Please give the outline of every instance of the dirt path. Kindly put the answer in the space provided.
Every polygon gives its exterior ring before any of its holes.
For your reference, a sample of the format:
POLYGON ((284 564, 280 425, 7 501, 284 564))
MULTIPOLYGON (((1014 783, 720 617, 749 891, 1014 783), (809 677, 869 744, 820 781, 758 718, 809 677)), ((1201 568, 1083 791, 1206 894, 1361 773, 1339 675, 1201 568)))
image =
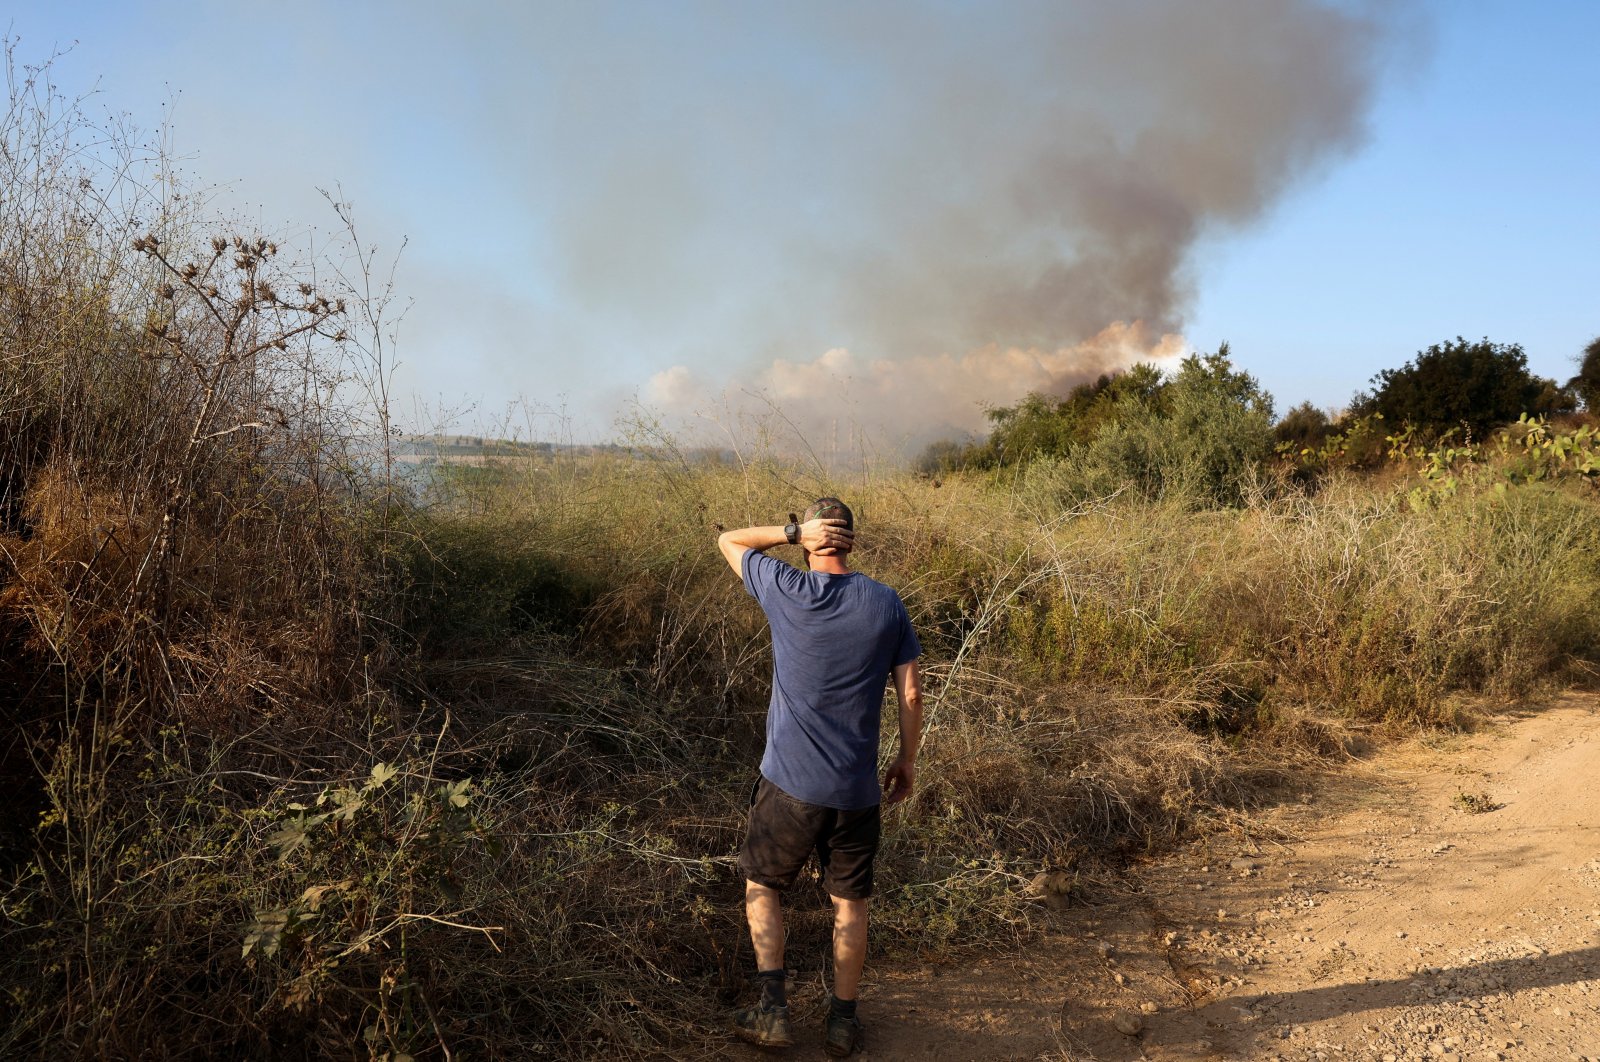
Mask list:
MULTIPOLYGON (((958 970, 879 970, 864 995, 870 1059, 1259 1060, 1575 1060, 1600 1061, 1600 696, 1576 694, 1477 734, 1386 751, 1292 806, 1150 868, 1142 892, 1104 907, 1067 912, 1059 934, 1017 953, 958 970)), ((806 1045, 791 1055, 823 1057, 806 1045)))

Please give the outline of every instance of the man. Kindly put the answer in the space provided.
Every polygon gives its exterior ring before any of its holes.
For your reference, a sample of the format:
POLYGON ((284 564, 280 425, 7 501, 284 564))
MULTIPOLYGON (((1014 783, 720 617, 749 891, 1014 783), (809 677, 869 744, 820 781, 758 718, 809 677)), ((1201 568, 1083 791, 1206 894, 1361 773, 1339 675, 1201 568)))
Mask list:
POLYGON ((880 827, 880 803, 897 803, 912 794, 922 721, 922 694, 917 659, 921 651, 903 604, 895 590, 847 568, 854 537, 853 513, 838 498, 824 497, 811 505, 802 524, 746 528, 721 534, 718 548, 766 613, 772 633, 774 667, 761 776, 754 790, 739 865, 746 879, 746 908, 762 991, 760 1002, 733 1015, 737 1033, 760 1046, 787 1046, 793 1042, 786 995, 781 892, 792 884, 812 851, 817 851, 834 909, 834 984, 823 1044, 828 1053, 842 1058, 861 1046, 862 1030, 855 1008, 866 951, 868 907, 880 827), (876 771, 883 693, 891 673, 898 698, 900 746, 879 787, 876 771), (787 544, 800 545, 808 571, 768 557, 764 551, 787 544))

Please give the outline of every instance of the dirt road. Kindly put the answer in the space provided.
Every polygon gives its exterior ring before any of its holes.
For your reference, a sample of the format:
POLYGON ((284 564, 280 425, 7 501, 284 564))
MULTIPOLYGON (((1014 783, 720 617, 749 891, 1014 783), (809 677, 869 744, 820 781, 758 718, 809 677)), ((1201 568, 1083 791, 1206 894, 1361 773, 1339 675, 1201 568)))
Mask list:
MULTIPOLYGON (((1600 1061, 1600 696, 1575 694, 1470 735, 1385 750, 1290 806, 1147 869, 1140 890, 1108 905, 1066 913, 1061 932, 1014 955, 955 970, 880 970, 864 996, 871 1059, 1255 1060, 1600 1061)), ((822 1056, 805 1045, 790 1054, 822 1056)))

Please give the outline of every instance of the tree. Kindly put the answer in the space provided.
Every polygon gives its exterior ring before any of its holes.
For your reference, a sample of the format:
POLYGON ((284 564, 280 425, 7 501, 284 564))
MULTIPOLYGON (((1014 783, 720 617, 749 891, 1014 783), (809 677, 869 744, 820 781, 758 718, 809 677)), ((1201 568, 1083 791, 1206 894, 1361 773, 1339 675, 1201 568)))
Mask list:
POLYGON ((1515 420, 1523 413, 1548 415, 1572 409, 1571 394, 1552 381, 1529 373, 1526 356, 1520 344, 1494 344, 1486 338, 1472 344, 1459 336, 1455 341, 1430 346, 1401 368, 1384 370, 1372 379, 1373 394, 1357 394, 1351 411, 1357 415, 1380 413, 1393 426, 1409 425, 1430 438, 1455 429, 1462 429, 1479 438, 1497 427, 1515 420))
POLYGON ((1333 431, 1333 424, 1327 413, 1315 406, 1308 400, 1291 409, 1274 428, 1274 436, 1277 442, 1286 447, 1293 453, 1320 447, 1333 431))
POLYGON ((1216 353, 1191 355, 1183 360, 1177 372, 1151 394, 1130 398, 1118 407, 1116 416, 1100 422, 1089 440, 1072 446, 1055 468, 1055 486, 1062 499, 1073 503, 1127 489, 1138 496, 1180 498, 1200 506, 1238 504, 1251 477, 1272 452, 1272 399, 1253 376, 1233 367, 1226 343, 1216 353))
POLYGON ((1226 341, 1212 354, 1186 357, 1165 391, 1168 409, 1165 428, 1168 455, 1163 472, 1170 484, 1179 483, 1193 495, 1217 504, 1236 504, 1250 472, 1258 468, 1272 454, 1273 398, 1251 374, 1233 367, 1226 341))
POLYGON ((1579 373, 1567 383, 1567 388, 1582 400, 1585 409, 1592 414, 1600 414, 1600 336, 1596 336, 1585 348, 1579 360, 1579 373))
POLYGON ((1014 406, 991 409, 986 413, 993 427, 989 438, 971 463, 991 466, 1025 463, 1040 456, 1060 456, 1093 437, 1103 424, 1116 420, 1134 403, 1158 402, 1164 385, 1161 372, 1152 365, 1140 363, 1123 372, 1104 374, 1094 381, 1080 384, 1062 398, 1033 391, 1014 406))

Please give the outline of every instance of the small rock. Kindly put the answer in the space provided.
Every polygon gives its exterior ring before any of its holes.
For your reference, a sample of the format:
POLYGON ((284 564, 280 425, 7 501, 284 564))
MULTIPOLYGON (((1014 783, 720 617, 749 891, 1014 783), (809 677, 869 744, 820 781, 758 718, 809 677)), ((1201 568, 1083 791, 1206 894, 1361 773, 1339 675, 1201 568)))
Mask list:
POLYGON ((1117 1013, 1113 1018, 1113 1026, 1121 1033, 1128 1036, 1136 1036, 1143 1030, 1143 1021, 1136 1015, 1125 1013, 1117 1013))
POLYGON ((1140 1004, 1140 1011, 1146 1014, 1154 1014, 1158 1012, 1159 1008, 1157 1004, 1153 1002, 1147 1001, 1140 1004))

